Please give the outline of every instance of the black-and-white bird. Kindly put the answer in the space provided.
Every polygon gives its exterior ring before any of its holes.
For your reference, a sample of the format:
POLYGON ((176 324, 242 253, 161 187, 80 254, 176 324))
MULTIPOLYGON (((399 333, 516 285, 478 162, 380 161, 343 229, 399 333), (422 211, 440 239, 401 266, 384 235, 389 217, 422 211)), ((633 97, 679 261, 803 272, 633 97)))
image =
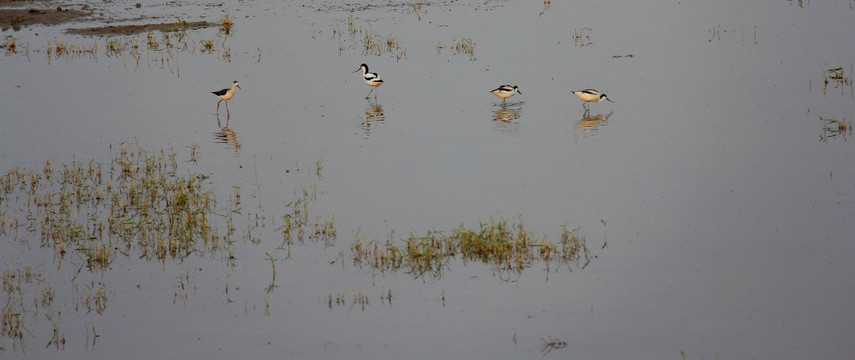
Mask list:
MULTIPOLYGON (((362 70, 363 74, 362 76, 365 83, 373 88, 371 90, 365 98, 368 99, 371 93, 378 87, 385 82, 380 78, 378 74, 370 72, 367 65, 363 63, 355 72, 362 70)), ((376 93, 375 98, 376 100, 376 93)))
POLYGON ((227 101, 233 98, 236 90, 235 89, 240 87, 238 81, 234 80, 232 86, 233 87, 211 92, 215 95, 220 98, 217 104, 217 114, 219 114, 218 110, 221 102, 226 102, 227 115, 230 116, 230 114, 227 101))
POLYGON ((578 91, 570 91, 582 101, 583 101, 583 106, 587 111, 588 107, 586 105, 591 102, 599 103, 605 100, 613 102, 607 95, 598 91, 594 89, 585 89, 578 91))
POLYGON ((517 93, 521 94, 521 92, 517 86, 507 85, 501 85, 495 89, 491 90, 490 92, 499 98, 503 100, 503 103, 505 103, 506 99, 513 96, 517 93))

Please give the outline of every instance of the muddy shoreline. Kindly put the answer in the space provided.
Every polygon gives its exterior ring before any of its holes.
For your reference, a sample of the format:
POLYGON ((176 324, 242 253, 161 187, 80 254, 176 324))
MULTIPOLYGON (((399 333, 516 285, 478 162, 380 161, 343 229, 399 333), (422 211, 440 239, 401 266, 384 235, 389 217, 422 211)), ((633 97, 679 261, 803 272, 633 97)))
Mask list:
MULTIPOLYGON (((5 31, 12 29, 17 31, 24 27, 35 25, 59 25, 73 20, 78 21, 83 20, 96 13, 84 4, 80 9, 69 9, 60 7, 39 9, 35 8, 8 8, 0 9, 0 30, 5 31)), ((72 34, 96 36, 109 35, 130 35, 153 31, 169 32, 170 31, 198 29, 217 26, 217 24, 205 21, 183 22, 162 22, 147 24, 110 25, 79 28, 67 28, 64 32, 72 34)), ((0 6, 7 6, 17 3, 19 1, 0 0, 0 6)), ((122 21, 125 19, 109 19, 109 22, 122 21)))

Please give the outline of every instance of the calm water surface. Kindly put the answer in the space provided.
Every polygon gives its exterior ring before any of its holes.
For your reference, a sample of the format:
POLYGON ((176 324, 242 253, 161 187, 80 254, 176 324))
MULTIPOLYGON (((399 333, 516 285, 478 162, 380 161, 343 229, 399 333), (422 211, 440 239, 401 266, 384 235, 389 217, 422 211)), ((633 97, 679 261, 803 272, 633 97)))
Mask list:
POLYGON ((2 358, 193 358, 504 359, 537 358, 644 359, 726 359, 852 359, 855 355, 854 264, 855 143, 848 134, 824 134, 822 118, 853 119, 852 85, 822 81, 825 70, 842 66, 848 76, 854 64, 852 2, 779 1, 581 3, 526 1, 440 1, 420 6, 385 2, 289 1, 134 6, 126 1, 90 4, 111 17, 163 21, 220 20, 226 12, 236 22, 232 35, 223 38, 215 28, 187 32, 193 50, 149 51, 141 34, 141 58, 105 55, 105 38, 63 34, 64 28, 92 26, 93 21, 5 31, 31 52, 0 56, 0 168, 41 168, 45 162, 109 161, 111 143, 175 149, 181 172, 202 174, 223 201, 239 187, 245 214, 264 218, 255 229, 241 216, 235 228, 259 241, 237 241, 235 267, 217 256, 156 263, 119 255, 109 271, 80 273, 77 284, 105 284, 109 303, 101 314, 80 309, 78 293, 64 274, 83 258, 68 259, 59 270, 52 251, 38 248, 38 236, 26 246, 0 233, 0 258, 5 267, 40 266, 55 292, 56 321, 67 342, 62 350, 48 345, 53 327, 43 314, 29 315, 25 343, 1 336, 2 358), (452 262, 441 278, 417 278, 401 272, 373 273, 340 258, 356 237, 368 241, 478 225, 492 218, 521 219, 534 235, 557 241, 563 226, 581 229, 594 256, 588 266, 546 270, 537 261, 514 281, 504 281, 485 264, 452 262), (328 244, 309 240, 282 251, 281 219, 305 186, 317 193, 309 209, 311 218, 333 218, 338 237, 328 244), (356 27, 396 39, 403 51, 364 56, 360 37, 348 34, 348 17, 356 27), (97 55, 47 60, 44 43, 57 39, 82 46, 98 42, 97 55), (588 115, 570 91, 591 87, 607 92, 616 103, 591 104, 588 115), (243 87, 229 104, 228 132, 223 107, 218 122, 214 92, 234 80, 243 87), (374 102, 356 70, 363 61, 386 80, 374 102), (505 107, 488 91, 505 82, 521 88, 505 107), (452 44, 465 38, 474 41, 474 58, 454 51, 452 44), (546 334, 567 344, 543 355, 546 334), (349 304, 328 306, 326 298, 343 293, 349 304), (277 258, 275 288, 269 289, 272 272, 267 253, 277 258), (199 50, 206 39, 217 39, 215 53, 199 50), (366 295, 369 304, 351 307, 354 294, 366 295))

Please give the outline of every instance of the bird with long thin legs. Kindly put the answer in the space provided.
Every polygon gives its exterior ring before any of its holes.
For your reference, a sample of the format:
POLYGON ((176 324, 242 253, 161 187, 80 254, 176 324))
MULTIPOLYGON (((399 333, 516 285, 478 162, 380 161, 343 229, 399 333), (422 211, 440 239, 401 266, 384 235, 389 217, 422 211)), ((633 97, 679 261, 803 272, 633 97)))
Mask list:
POLYGON ((601 93, 594 89, 585 89, 578 91, 570 91, 577 97, 583 101, 583 108, 589 111, 588 103, 593 102, 599 103, 606 100, 610 102, 613 102, 605 93, 601 93))
MULTIPOLYGON (((363 63, 355 72, 362 70, 363 74, 363 79, 366 84, 372 87, 371 91, 366 96, 365 98, 368 99, 373 91, 385 82, 380 78, 378 74, 370 72, 367 65, 363 63)), ((377 96, 375 93, 375 101, 377 96)))
POLYGON ((220 98, 217 104, 217 114, 219 114, 219 107, 221 102, 225 102, 227 111, 227 116, 230 116, 230 112, 228 106, 228 100, 232 99, 235 94, 236 88, 240 88, 238 81, 234 80, 231 88, 227 88, 220 90, 212 92, 215 95, 220 98))
POLYGON ((513 96, 517 93, 521 94, 521 92, 517 86, 507 85, 501 85, 495 89, 491 90, 490 92, 499 98, 502 99, 502 103, 505 104, 507 98, 513 96))

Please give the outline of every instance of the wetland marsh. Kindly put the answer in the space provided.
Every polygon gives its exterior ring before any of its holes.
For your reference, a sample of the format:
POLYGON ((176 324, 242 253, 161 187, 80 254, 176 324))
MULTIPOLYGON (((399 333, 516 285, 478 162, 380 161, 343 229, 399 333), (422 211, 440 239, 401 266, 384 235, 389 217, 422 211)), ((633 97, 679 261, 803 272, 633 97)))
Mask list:
POLYGON ((853 358, 855 230, 855 144, 852 139, 854 49, 849 45, 855 2, 785 1, 694 3, 677 2, 585 3, 526 1, 349 2, 296 0, 204 3, 0 1, 0 296, 0 358, 285 358, 410 359, 629 358, 636 359, 853 358), (614 102, 590 103, 588 112, 570 91, 588 88, 604 91, 614 102), (386 81, 371 94, 356 69, 363 62, 386 81), (211 92, 231 85, 240 82, 227 116, 211 92), (504 83, 524 90, 504 103, 489 91, 504 83))

